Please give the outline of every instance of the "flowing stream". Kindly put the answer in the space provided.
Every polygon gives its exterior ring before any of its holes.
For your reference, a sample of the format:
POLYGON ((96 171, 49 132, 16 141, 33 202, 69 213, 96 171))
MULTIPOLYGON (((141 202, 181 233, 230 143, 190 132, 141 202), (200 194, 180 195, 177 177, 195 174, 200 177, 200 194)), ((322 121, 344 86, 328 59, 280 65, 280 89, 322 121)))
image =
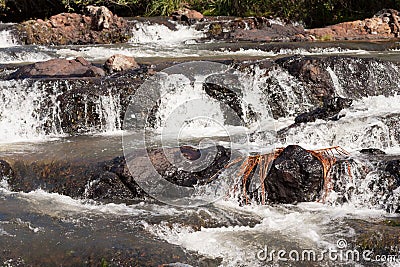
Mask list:
MULTIPOLYGON (((135 57, 139 63, 154 64, 176 60, 211 60, 234 59, 242 63, 263 59, 278 60, 283 57, 297 55, 322 57, 343 56, 334 61, 327 61, 322 65, 331 78, 335 95, 353 99, 351 106, 340 111, 340 120, 318 120, 291 128, 296 115, 314 109, 317 104, 308 86, 287 69, 278 64, 267 70, 255 64, 240 70, 241 76, 225 83, 241 93, 243 125, 237 125, 226 114, 225 106, 206 94, 201 86, 187 82, 179 75, 163 87, 176 86, 180 89, 163 94, 157 115, 156 136, 162 133, 162 127, 171 115, 177 123, 195 108, 194 117, 203 114, 217 123, 199 120, 189 122, 178 135, 187 143, 198 143, 198 139, 209 138, 223 145, 227 144, 228 133, 252 133, 246 152, 263 153, 267 146, 282 147, 295 143, 307 149, 315 149, 338 146, 350 152, 351 174, 337 167, 331 172, 340 181, 324 203, 300 203, 296 205, 240 205, 235 198, 223 198, 205 206, 188 208, 170 206, 153 201, 133 203, 101 203, 86 199, 76 199, 63 195, 49 192, 44 188, 29 192, 15 192, 10 190, 7 178, 3 176, 0 185, 0 266, 82 265, 81 259, 94 266, 105 259, 109 265, 155 266, 162 263, 177 266, 372 266, 377 263, 341 262, 336 260, 286 262, 275 259, 261 259, 263 249, 292 251, 313 250, 317 253, 337 246, 340 239, 355 243, 357 229, 369 227, 368 223, 396 218, 400 207, 400 187, 389 193, 389 185, 371 186, 384 179, 379 170, 363 173, 364 166, 373 166, 374 159, 360 153, 360 149, 375 148, 384 151, 387 158, 400 158, 400 51, 395 49, 380 49, 378 44, 359 43, 318 45, 298 44, 290 48, 277 44, 278 49, 261 49, 253 44, 235 44, 212 41, 200 41, 204 34, 191 26, 178 25, 176 31, 162 25, 138 22, 133 29, 134 36, 127 44, 82 46, 21 46, 8 28, 0 30, 0 63, 5 69, 0 73, 2 77, 11 72, 20 64, 43 61, 53 58, 73 58, 80 56, 97 63, 102 63, 110 56, 118 53, 135 57), (268 132, 274 132, 274 139, 265 140, 268 132), (183 103, 198 100, 182 108, 183 103), (252 119, 250 112, 259 114, 252 119), (284 136, 277 136, 284 129, 284 136), (364 61, 368 57, 376 60, 364 61)), ((125 133, 123 100, 127 96, 120 92, 118 84, 108 84, 100 94, 82 93, 80 100, 79 130, 72 132, 64 123, 69 112, 60 97, 83 85, 73 80, 8 80, 1 78, 0 86, 0 158, 55 161, 68 159, 94 161, 122 155, 121 135, 125 133)), ((241 139, 231 138, 232 147, 238 150, 245 150, 241 139)), ((174 136, 165 135, 163 142, 172 143, 174 136)), ((232 73, 239 72, 240 67, 235 66, 232 73)), ((180 130, 171 124, 170 129, 180 130)))

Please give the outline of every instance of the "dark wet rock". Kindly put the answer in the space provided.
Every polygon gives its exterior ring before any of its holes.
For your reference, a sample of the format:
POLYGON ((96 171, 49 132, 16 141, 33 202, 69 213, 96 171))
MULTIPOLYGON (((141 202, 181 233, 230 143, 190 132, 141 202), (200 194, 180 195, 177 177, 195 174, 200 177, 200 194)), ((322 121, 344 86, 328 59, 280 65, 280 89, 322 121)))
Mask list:
POLYGON ((225 104, 231 108, 239 118, 242 118, 244 113, 243 114, 242 105, 242 97, 241 92, 235 92, 235 91, 219 85, 212 83, 204 83, 203 86, 204 91, 210 96, 219 101, 225 104))
POLYGON ((135 21, 129 21, 127 22, 131 24, 131 27, 136 28, 138 31, 144 25, 162 25, 166 27, 170 30, 172 31, 176 31, 178 29, 176 25, 180 25, 175 21, 172 21, 172 20, 166 17, 162 17, 158 16, 156 17, 135 17, 135 21))
POLYGON ((116 54, 107 59, 104 65, 105 70, 106 69, 110 72, 115 72, 124 71, 130 69, 136 69, 140 68, 140 67, 133 57, 128 56, 119 54, 116 54))
POLYGON ((29 192, 39 189, 39 188, 51 193, 57 193, 69 196, 75 198, 87 198, 102 201, 102 202, 127 203, 138 199, 142 199, 145 195, 132 179, 128 185, 119 171, 118 159, 97 163, 82 159, 82 162, 57 161, 48 162, 44 160, 42 161, 31 162, 19 160, 13 163, 14 175, 8 179, 9 186, 11 190, 29 192))
POLYGON ((89 44, 98 44, 121 43, 126 42, 131 35, 127 21, 112 14, 109 10, 104 7, 94 8, 89 16, 73 13, 62 13, 51 17, 47 20, 32 20, 24 22, 19 25, 20 38, 24 44, 53 45, 89 44))
MULTIPOLYGON (((198 151, 194 148, 190 148, 187 146, 179 148, 173 148, 165 150, 161 149, 153 149, 148 151, 149 157, 156 171, 165 179, 177 185, 181 186, 192 187, 196 185, 206 184, 214 180, 220 172, 229 162, 231 155, 231 151, 221 146, 217 146, 214 148, 206 148, 198 151), (205 168, 196 165, 196 160, 200 161, 201 166, 205 166, 205 168), (181 154, 185 158, 181 160, 181 154), (172 158, 172 162, 168 160, 172 158)), ((135 176, 135 172, 131 175, 135 176)))
POLYGON ((13 171, 10 165, 7 161, 3 160, 0 159, 0 181, 3 178, 9 178, 13 176, 13 171))
POLYGON ((195 22, 204 18, 203 14, 195 10, 192 10, 185 8, 172 12, 171 16, 174 21, 178 21, 185 22, 191 24, 197 23, 195 22))
POLYGON ((189 160, 193 161, 199 159, 201 157, 201 153, 200 149, 189 146, 181 146, 180 149, 181 152, 184 157, 189 160))
POLYGON ((207 29, 207 39, 213 39, 231 41, 262 41, 266 42, 277 41, 299 41, 308 39, 302 26, 288 22, 282 21, 278 19, 271 19, 263 17, 252 17, 248 18, 220 18, 220 19, 197 25, 197 29, 201 30, 205 28, 207 29))
MULTIPOLYGON (((98 177, 94 180, 90 181, 86 186, 83 197, 90 199, 101 201, 111 202, 116 203, 125 202, 128 200, 132 200, 141 196, 144 196, 144 194, 140 195, 137 191, 133 192, 123 183, 115 173, 104 171, 103 173, 99 173, 98 177)), ((134 187, 133 185, 130 187, 134 187)))
POLYGON ((267 193, 267 200, 273 203, 292 203, 317 200, 323 187, 323 167, 321 162, 309 152, 299 146, 291 145, 284 149, 280 155, 275 159, 269 172, 265 182, 265 186, 267 193))
POLYGON ((207 148, 198 150, 189 146, 183 146, 179 148, 152 149, 145 156, 138 154, 134 156, 128 168, 125 158, 121 156, 97 162, 96 160, 83 158, 79 161, 73 160, 62 160, 41 159, 33 161, 16 159, 8 166, 5 161, 0 161, 0 171, 6 174, 12 173, 7 178, 10 189, 16 191, 30 192, 40 188, 48 192, 61 194, 76 198, 84 198, 96 200, 103 202, 128 203, 147 198, 147 193, 142 190, 136 181, 145 170, 142 165, 150 159, 155 169, 165 179, 177 185, 191 187, 198 184, 205 184, 214 180, 230 159, 230 150, 220 146, 214 148, 207 148), (176 161, 182 154, 188 161, 185 168, 175 166, 178 161, 170 162, 168 156, 174 156, 176 161), (198 159, 203 166, 198 169, 189 169, 198 159))
POLYGON ((398 84, 397 82, 400 77, 398 70, 399 65, 393 62, 372 58, 359 58, 347 56, 314 57, 304 56, 292 56, 278 59, 275 62, 286 70, 307 88, 306 95, 312 100, 322 101, 325 97, 332 98, 337 95, 354 100, 369 96, 385 95, 386 96, 393 95, 399 92, 398 84), (334 86, 333 79, 335 79, 336 86, 334 86))
POLYGON ((316 58, 299 56, 292 56, 279 59, 275 62, 288 71, 292 75, 301 81, 308 89, 307 95, 309 95, 311 99, 321 99, 325 97, 333 96, 335 91, 333 83, 330 75, 323 63, 324 59, 320 58, 316 58))
POLYGON ((122 157, 117 157, 110 161, 104 163, 103 168, 109 172, 115 174, 125 187, 129 189, 129 190, 133 196, 145 196, 147 195, 139 186, 134 179, 129 170, 124 157, 120 156, 122 157))
POLYGON ((368 148, 360 150, 360 153, 364 154, 375 155, 383 155, 387 154, 383 151, 379 149, 375 148, 368 148))
POLYGON ((400 185, 400 177, 396 176, 396 164, 398 160, 398 156, 383 154, 378 153, 358 154, 356 159, 350 158, 338 159, 330 171, 330 178, 332 182, 332 187, 335 194, 335 204, 341 204, 349 202, 354 202, 359 203, 361 199, 366 206, 376 209, 383 209, 390 213, 400 213, 400 198, 398 192, 400 185))
POLYGON ((300 123, 313 122, 318 119, 331 120, 339 120, 338 113, 345 108, 348 108, 352 103, 353 100, 339 97, 333 98, 325 98, 323 102, 323 106, 309 112, 304 113, 299 115, 295 118, 295 123, 300 123))
POLYGON ((400 160, 398 159, 396 160, 392 160, 387 162, 386 164, 385 171, 389 173, 395 177, 397 178, 397 186, 400 186, 400 160))
POLYGON ((95 77, 104 76, 105 74, 104 70, 91 64, 82 57, 79 57, 73 60, 59 59, 53 59, 46 61, 24 66, 20 68, 15 72, 11 74, 10 78, 13 79, 36 78, 51 77, 95 77))

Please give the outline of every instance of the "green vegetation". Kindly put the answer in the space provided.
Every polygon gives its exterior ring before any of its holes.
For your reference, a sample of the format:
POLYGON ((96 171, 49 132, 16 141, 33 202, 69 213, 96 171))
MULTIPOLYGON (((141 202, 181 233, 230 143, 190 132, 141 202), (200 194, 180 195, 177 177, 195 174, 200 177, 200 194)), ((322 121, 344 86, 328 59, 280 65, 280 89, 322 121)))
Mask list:
POLYGON ((389 8, 400 9, 400 0, 285 0, 0 0, 0 20, 7 21, 19 21, 31 18, 45 18, 49 16, 60 12, 71 11, 80 12, 84 6, 91 5, 103 5, 108 7, 115 13, 121 16, 130 16, 145 15, 149 16, 168 15, 175 10, 184 7, 195 9, 206 15, 251 16, 277 16, 288 19, 302 22, 309 27, 319 27, 340 22, 370 17, 378 11, 384 8, 389 8))
POLYGON ((102 257, 100 266, 103 267, 108 267, 109 266, 107 261, 103 258, 102 257))

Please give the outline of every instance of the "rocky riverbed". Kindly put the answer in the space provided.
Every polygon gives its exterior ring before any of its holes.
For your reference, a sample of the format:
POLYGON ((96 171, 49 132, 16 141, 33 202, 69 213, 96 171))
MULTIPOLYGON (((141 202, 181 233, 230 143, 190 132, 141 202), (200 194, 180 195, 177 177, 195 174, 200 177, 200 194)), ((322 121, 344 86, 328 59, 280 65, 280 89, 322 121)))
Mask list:
MULTIPOLYGON (((266 248, 302 251, 306 249, 320 251, 345 248, 371 252, 370 257, 398 253, 398 216, 400 204, 399 61, 396 24, 398 13, 393 10, 382 11, 373 18, 319 29, 305 29, 299 24, 272 18, 220 18, 204 17, 188 10, 174 13, 172 18, 119 18, 105 9, 89 8, 85 14, 59 14, 48 19, 1 25, 0 32, 5 41, 0 41, 0 178, 0 260, 6 266, 88 265, 93 266, 261 266, 266 264, 259 252, 266 248), (166 192, 161 189, 164 183, 179 188, 166 192), (173 199, 178 194, 183 196, 178 202, 173 199)), ((308 260, 291 262, 296 266, 313 265, 330 266, 345 265, 352 261, 325 258, 321 263, 308 260)), ((364 257, 355 261, 367 266, 377 265, 364 257)), ((283 263, 276 259, 272 263, 279 265, 283 263)))

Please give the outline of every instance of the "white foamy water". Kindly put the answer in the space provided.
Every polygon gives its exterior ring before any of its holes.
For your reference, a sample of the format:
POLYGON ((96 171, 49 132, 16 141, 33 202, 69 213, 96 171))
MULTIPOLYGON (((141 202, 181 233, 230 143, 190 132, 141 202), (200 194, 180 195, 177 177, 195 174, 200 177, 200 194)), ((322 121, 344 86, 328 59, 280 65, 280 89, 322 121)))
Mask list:
POLYGON ((302 124, 287 131, 285 135, 285 145, 290 144, 298 144, 306 148, 316 148, 336 146, 340 146, 349 150, 355 150, 365 148, 370 148, 391 149, 399 147, 400 138, 396 132, 400 122, 399 120, 400 108, 399 103, 400 99, 400 95, 388 96, 390 97, 380 96, 370 96, 353 102, 351 107, 341 111, 339 114, 345 116, 336 121, 332 121, 318 120, 312 123, 302 124))
POLYGON ((3 64, 8 64, 27 63, 31 63, 40 62, 52 59, 53 57, 45 52, 24 50, 8 51, 1 51, 0 49, 0 63, 3 64))
POLYGON ((0 133, 0 143, 9 142, 26 141, 42 140, 63 134, 60 128, 56 99, 57 93, 52 97, 48 97, 45 89, 37 83, 30 84, 28 81, 20 80, 22 81, 0 81, 0 99, 3 99, 0 103, 0 127, 2 130, 0 133), (46 131, 42 128, 48 119, 51 126, 46 131), (49 110, 47 106, 47 101, 51 101, 52 106, 49 110))
POLYGON ((247 49, 241 48, 236 51, 215 51, 215 54, 224 55, 231 55, 250 56, 275 57, 283 55, 303 55, 307 56, 316 55, 341 55, 352 54, 350 55, 359 54, 368 54, 371 52, 364 50, 357 50, 338 48, 314 48, 306 49, 302 48, 288 49, 283 48, 276 51, 272 51, 257 49, 247 49))
POLYGON ((85 214, 90 215, 97 215, 101 214, 115 216, 163 216, 167 215, 172 216, 178 216, 187 213, 187 211, 174 208, 170 206, 162 206, 143 202, 131 205, 110 203, 106 204, 102 204, 91 200, 75 199, 68 196, 62 195, 55 193, 49 193, 41 189, 35 190, 27 193, 21 192, 12 192, 5 188, 0 187, 0 195, 3 195, 7 197, 17 198, 32 209, 40 211, 40 213, 56 217, 61 217, 85 214))
POLYGON ((166 222, 159 224, 151 224, 143 222, 145 229, 154 235, 168 242, 212 258, 223 258, 221 266, 265 266, 266 262, 257 259, 258 252, 268 246, 270 251, 282 249, 300 251, 306 249, 312 249, 318 252, 323 249, 336 248, 336 241, 331 236, 335 234, 350 241, 354 234, 354 230, 349 227, 338 227, 339 223, 344 219, 354 218, 365 219, 381 218, 385 213, 379 210, 361 209, 354 206, 328 207, 319 203, 301 203, 296 207, 292 206, 282 207, 252 206, 239 207, 235 201, 219 201, 216 205, 221 211, 232 214, 247 213, 260 219, 260 223, 253 226, 234 226, 215 228, 203 228, 197 231, 190 227, 176 223, 171 225, 166 222))
POLYGON ((205 36, 204 33, 195 29, 195 26, 186 26, 174 22, 176 29, 172 30, 166 26, 161 24, 152 24, 144 22, 137 22, 133 31, 133 36, 129 42, 136 44, 150 44, 156 46, 168 46, 179 45, 183 43, 189 43, 194 40, 202 38, 205 36))
MULTIPOLYGON (((69 81, 55 81, 52 83, 43 83, 39 80, 37 81, 23 80, 11 80, 9 81, 0 81, 0 100, 0 127, 2 130, 0 133, 0 143, 24 142, 39 141, 48 141, 66 135, 62 127, 62 120, 69 120, 60 104, 60 96, 70 89, 69 81), (60 88, 66 88, 64 91, 60 88)), ((107 94, 89 99, 88 95, 82 95, 84 110, 81 124, 82 130, 90 134, 103 133, 120 135, 122 126, 121 115, 122 110, 120 102, 120 95, 111 93, 111 87, 107 94), (92 125, 91 114, 97 116, 98 125, 92 125), (90 104, 93 109, 90 114, 88 109, 90 104)))
POLYGON ((1 30, 0 33, 0 48, 4 48, 16 46, 18 45, 17 41, 13 35, 12 34, 11 30, 1 30))

